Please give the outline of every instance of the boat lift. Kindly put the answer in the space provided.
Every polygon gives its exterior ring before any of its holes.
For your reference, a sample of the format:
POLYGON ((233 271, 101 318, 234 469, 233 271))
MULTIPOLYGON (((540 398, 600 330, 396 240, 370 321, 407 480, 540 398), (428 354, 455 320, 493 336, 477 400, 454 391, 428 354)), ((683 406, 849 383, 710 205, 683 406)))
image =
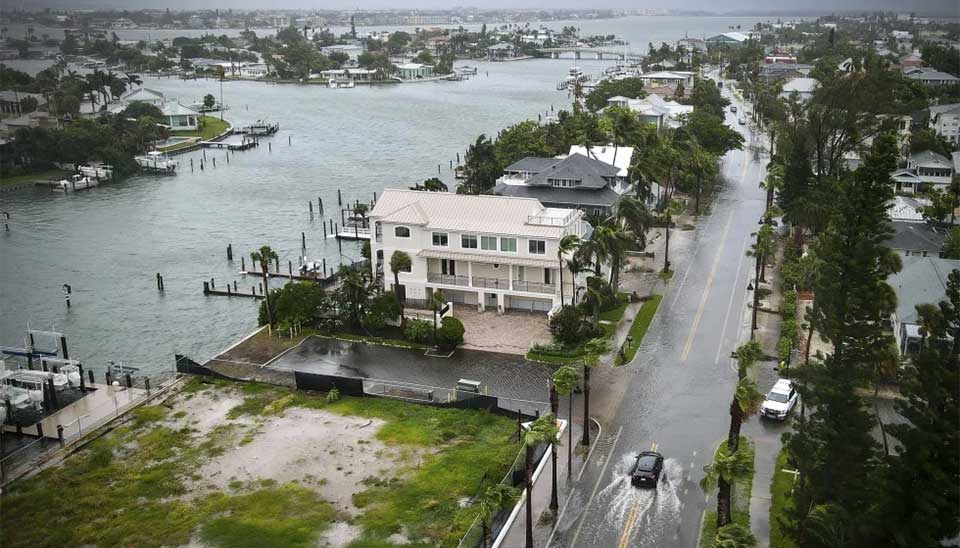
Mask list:
POLYGON ((0 346, 0 356, 9 356, 24 357, 27 359, 28 369, 33 369, 33 364, 35 359, 40 360, 43 358, 56 357, 62 352, 63 358, 67 359, 68 355, 65 337, 63 333, 28 329, 28 338, 24 341, 25 347, 4 346, 0 346), (38 348, 36 342, 37 336, 48 337, 60 342, 52 349, 38 348))

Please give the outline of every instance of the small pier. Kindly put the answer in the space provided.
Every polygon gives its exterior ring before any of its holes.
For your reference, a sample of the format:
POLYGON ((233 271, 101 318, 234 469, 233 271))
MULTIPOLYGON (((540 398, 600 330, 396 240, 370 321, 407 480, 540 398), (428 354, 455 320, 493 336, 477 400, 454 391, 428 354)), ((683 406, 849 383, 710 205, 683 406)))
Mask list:
POLYGON ((362 241, 364 240, 368 241, 371 239, 370 228, 356 225, 353 226, 341 227, 335 236, 337 239, 344 240, 362 241))
POLYGON ((208 296, 222 296, 243 298, 262 299, 265 297, 262 293, 258 294, 255 287, 251 287, 250 293, 242 292, 237 290, 233 290, 230 284, 226 284, 226 290, 218 290, 211 287, 210 282, 204 280, 203 285, 203 295, 208 296))
POLYGON ((259 143, 254 139, 248 139, 245 137, 241 142, 229 141, 203 141, 199 144, 204 148, 219 149, 226 149, 230 151, 241 151, 250 149, 258 146, 259 143))

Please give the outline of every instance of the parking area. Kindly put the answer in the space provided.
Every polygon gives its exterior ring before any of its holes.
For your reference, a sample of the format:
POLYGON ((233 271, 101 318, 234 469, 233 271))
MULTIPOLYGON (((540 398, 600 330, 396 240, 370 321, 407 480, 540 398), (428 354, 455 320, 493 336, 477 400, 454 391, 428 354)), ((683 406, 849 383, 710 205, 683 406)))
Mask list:
POLYGON ((461 320, 465 328, 465 341, 463 347, 468 349, 524 355, 534 343, 544 344, 550 342, 551 338, 546 313, 509 310, 500 316, 495 309, 488 308, 485 312, 478 312, 475 307, 468 305, 454 305, 454 316, 461 320))

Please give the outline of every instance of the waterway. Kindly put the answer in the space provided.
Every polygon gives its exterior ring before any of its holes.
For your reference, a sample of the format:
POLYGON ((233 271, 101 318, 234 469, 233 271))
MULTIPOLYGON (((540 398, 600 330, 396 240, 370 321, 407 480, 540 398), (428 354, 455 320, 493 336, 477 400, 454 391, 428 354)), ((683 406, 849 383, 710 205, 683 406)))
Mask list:
MULTIPOLYGON (((234 280, 247 292, 256 280, 239 276, 240 258, 261 245, 271 245, 280 255, 281 265, 298 264, 301 231, 306 234, 307 254, 312 261, 325 257, 328 265, 360 258, 359 245, 344 243, 342 256, 334 240, 322 239, 322 220, 338 217, 337 190, 346 201, 368 201, 385 188, 406 187, 438 174, 453 187, 451 164, 480 133, 495 135, 500 128, 570 105, 567 93, 554 90, 573 60, 537 60, 505 63, 468 63, 479 68, 478 75, 465 82, 437 82, 332 90, 313 85, 277 85, 254 82, 227 82, 223 88, 224 102, 232 107, 224 116, 236 126, 262 119, 280 123, 281 131, 254 150, 233 154, 208 151, 206 169, 199 170, 200 151, 180 156, 181 168, 175 177, 142 176, 69 195, 30 190, 0 194, 0 210, 11 212, 10 232, 0 233, 0 344, 20 345, 27 327, 66 332, 72 356, 82 358, 89 368, 102 369, 109 359, 140 367, 147 373, 172 370, 174 352, 205 360, 256 326, 256 306, 252 300, 202 296, 202 281, 214 278, 218 286, 234 280), (327 217, 309 219, 308 202, 323 198, 327 217), (72 285, 72 307, 65 307, 61 286, 72 285), (236 261, 228 264, 224 248, 232 242, 236 261), (164 276, 165 292, 156 291, 155 273, 164 276)), ((738 24, 747 29, 760 18, 682 18, 650 17, 576 23, 584 33, 620 34, 635 44, 718 33, 738 24)), ((220 94, 219 84, 212 80, 146 79, 144 85, 190 104, 207 93, 220 94)), ((597 74, 615 61, 577 61, 586 73, 597 74)))

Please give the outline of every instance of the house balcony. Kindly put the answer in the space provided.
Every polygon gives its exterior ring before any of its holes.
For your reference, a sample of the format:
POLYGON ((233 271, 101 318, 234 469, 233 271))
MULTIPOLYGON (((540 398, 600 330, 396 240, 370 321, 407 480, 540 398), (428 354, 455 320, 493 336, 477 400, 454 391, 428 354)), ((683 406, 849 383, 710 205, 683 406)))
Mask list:
POLYGON ((477 276, 473 276, 473 287, 492 289, 499 289, 510 290, 510 284, 508 279, 500 278, 477 276))
POLYGON ((555 284, 550 284, 518 280, 514 280, 511 288, 515 291, 522 291, 535 293, 554 294, 556 293, 557 289, 555 284))
POLYGON ((465 276, 454 275, 428 272, 427 277, 428 282, 432 283, 436 283, 449 285, 468 286, 470 285, 469 278, 465 276))

